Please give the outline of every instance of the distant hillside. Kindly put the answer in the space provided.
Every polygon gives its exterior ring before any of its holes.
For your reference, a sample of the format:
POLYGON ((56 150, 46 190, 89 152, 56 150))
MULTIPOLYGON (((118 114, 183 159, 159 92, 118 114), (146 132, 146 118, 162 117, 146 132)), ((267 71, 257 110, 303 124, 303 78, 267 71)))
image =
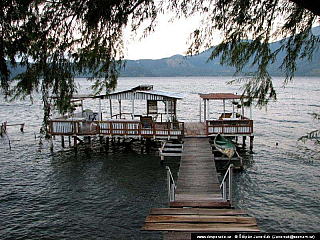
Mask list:
MULTIPOLYGON (((126 77, 145 77, 164 76, 168 77, 181 76, 229 76, 234 74, 236 68, 225 66, 221 66, 219 63, 219 59, 217 58, 212 61, 207 62, 211 52, 211 50, 207 50, 195 56, 190 57, 185 57, 181 55, 175 55, 169 58, 165 58, 156 60, 127 60, 125 69, 121 70, 121 76, 126 77)), ((313 54, 313 58, 311 62, 306 59, 297 61, 297 67, 296 76, 320 76, 320 59, 319 50, 317 52, 313 54)), ((286 54, 280 52, 276 61, 269 69, 270 74, 276 76, 281 76, 286 74, 279 69, 279 68, 286 54)), ((280 46, 280 42, 271 43, 271 49, 275 50, 280 46)), ((315 35, 320 35, 320 27, 317 27, 312 30, 315 35)), ((244 69, 244 71, 248 71, 251 69, 244 69)))
MULTIPOLYGON (((125 67, 121 72, 121 77, 164 77, 187 76, 230 76, 234 74, 236 68, 225 66, 221 66, 219 63, 219 59, 217 58, 212 61, 207 62, 212 50, 209 49, 197 55, 185 57, 181 55, 175 55, 171 57, 155 60, 141 59, 143 60, 127 60, 125 67)), ((319 50, 313 54, 313 58, 311 62, 306 59, 297 61, 297 67, 296 76, 320 76, 320 56, 319 50)), ((286 74, 279 69, 279 68, 285 55, 283 52, 280 52, 276 61, 269 69, 270 74, 274 76, 283 76, 286 74)), ((15 76, 19 73, 25 70, 25 69, 19 67, 15 69, 11 69, 12 76, 15 76)), ((280 44, 279 42, 271 43, 271 49, 274 50, 278 48, 280 44)), ((313 28, 313 33, 316 35, 320 35, 320 27, 313 28)), ((77 77, 90 77, 88 76, 82 75, 77 77)), ((244 69, 245 72, 251 69, 244 69)))

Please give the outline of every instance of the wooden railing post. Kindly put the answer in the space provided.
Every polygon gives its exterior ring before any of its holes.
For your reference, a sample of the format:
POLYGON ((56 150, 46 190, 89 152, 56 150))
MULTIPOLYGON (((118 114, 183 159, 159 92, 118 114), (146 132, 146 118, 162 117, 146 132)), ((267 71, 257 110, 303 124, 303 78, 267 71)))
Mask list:
POLYGON ((95 122, 97 123, 97 132, 100 136, 100 121, 95 122))
POLYGON ((155 138, 156 134, 156 124, 155 123, 151 123, 153 124, 151 125, 153 129, 153 135, 155 138))
POLYGON ((170 169, 169 166, 166 166, 167 176, 167 181, 168 197, 170 202, 175 201, 175 183, 170 169))
POLYGON ((208 137, 209 133, 209 125, 207 120, 206 122, 206 134, 208 137))
POLYGON ((231 206, 232 202, 232 187, 233 189, 232 185, 233 169, 233 164, 230 164, 229 169, 229 202, 231 206))
POLYGON ((76 122, 73 122, 73 134, 76 134, 77 132, 77 127, 76 122))

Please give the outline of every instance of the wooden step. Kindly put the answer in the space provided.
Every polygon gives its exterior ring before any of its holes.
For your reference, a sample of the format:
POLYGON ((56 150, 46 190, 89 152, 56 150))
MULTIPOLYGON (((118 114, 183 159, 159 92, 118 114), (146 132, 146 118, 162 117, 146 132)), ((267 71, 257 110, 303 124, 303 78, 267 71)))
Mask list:
POLYGON ((161 156, 170 157, 181 157, 182 153, 177 153, 179 152, 175 153, 160 153, 161 156))
POLYGON ((148 215, 146 219, 145 223, 229 223, 248 224, 252 224, 257 225, 257 223, 256 218, 240 216, 242 217, 236 216, 219 216, 197 215, 148 215))
POLYGON ((181 223, 147 223, 140 229, 143 231, 169 231, 192 232, 261 232, 256 224, 219 224, 213 223, 209 224, 181 223))
POLYGON ((229 203, 225 201, 173 201, 175 202, 170 202, 170 207, 199 207, 216 208, 231 208, 230 203, 229 203))
POLYGON ((155 209, 151 209, 149 214, 152 215, 195 215, 193 214, 202 215, 223 216, 229 216, 244 215, 248 215, 248 214, 247 210, 237 209, 214 209, 194 208, 153 208, 155 209))
POLYGON ((166 143, 165 146, 168 147, 178 147, 182 148, 183 146, 183 144, 178 144, 170 143, 166 143))
POLYGON ((180 153, 184 150, 181 148, 164 148, 162 151, 162 153, 167 152, 180 152, 180 153))

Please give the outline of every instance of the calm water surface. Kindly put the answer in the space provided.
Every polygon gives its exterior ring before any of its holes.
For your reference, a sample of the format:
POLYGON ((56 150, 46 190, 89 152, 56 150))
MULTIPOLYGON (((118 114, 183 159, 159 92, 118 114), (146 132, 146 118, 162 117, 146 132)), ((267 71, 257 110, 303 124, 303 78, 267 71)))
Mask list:
MULTIPOLYGON (((42 109, 39 96, 35 96, 33 105, 28 101, 6 103, 1 95, 0 104, 0 122, 18 123, 25 122, 25 133, 19 133, 19 127, 9 127, 7 136, 0 139, 0 238, 62 238, 161 239, 161 234, 139 232, 150 207, 167 207, 166 177, 165 166, 160 166, 158 153, 153 149, 148 153, 141 154, 139 145, 130 149, 124 145, 113 147, 107 154, 104 148, 97 145, 92 152, 81 150, 77 156, 69 149, 61 150, 58 139, 55 143, 54 153, 50 153, 48 142, 44 140, 40 145, 39 131, 42 115, 42 109), (9 147, 9 138, 11 143, 11 151, 9 147)), ((282 87, 283 78, 275 78, 278 94, 278 101, 270 104, 267 109, 254 109, 253 113, 255 134, 254 147, 254 154, 245 156, 245 170, 234 175, 234 203, 236 208, 247 209, 251 215, 257 218, 260 227, 263 232, 320 232, 320 189, 320 160, 319 153, 305 150, 306 146, 315 149, 312 144, 303 145, 296 140, 310 130, 319 129, 319 122, 313 120, 310 114, 314 112, 320 112, 320 78, 297 78, 284 89, 282 87)), ((153 84, 155 89, 160 90, 186 93, 185 99, 178 103, 178 118, 182 121, 199 121, 199 93, 218 92, 240 92, 238 85, 225 85, 230 78, 198 77, 196 78, 120 78, 118 85, 118 90, 128 89, 140 84, 153 84)), ((213 118, 222 110, 222 103, 210 103, 210 110, 213 118)), ((166 162, 175 174, 179 167, 179 159, 171 159, 166 162)), ((80 93, 87 93, 89 85, 84 79, 79 79, 80 93)), ((97 111, 97 102, 89 101, 87 107, 97 111)), ((104 102, 103 111, 105 116, 109 115, 108 103, 104 102)), ((141 112, 145 107, 145 102, 138 102, 136 106, 141 112)), ((132 105, 123 103, 124 111, 130 111, 132 105)))

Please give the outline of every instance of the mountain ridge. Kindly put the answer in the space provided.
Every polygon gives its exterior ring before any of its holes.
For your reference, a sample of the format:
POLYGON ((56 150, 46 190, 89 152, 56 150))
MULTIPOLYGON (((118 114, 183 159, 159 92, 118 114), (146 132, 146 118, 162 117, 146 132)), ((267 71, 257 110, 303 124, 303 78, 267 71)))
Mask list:
MULTIPOLYGON (((233 76, 236 68, 228 66, 220 66, 220 58, 216 58, 211 61, 207 61, 210 55, 213 47, 212 47, 196 55, 190 56, 185 56, 177 54, 170 57, 159 59, 149 59, 129 60, 125 60, 125 67, 121 69, 120 76, 123 77, 173 77, 196 76, 233 76)), ((312 61, 298 59, 296 63, 297 65, 297 71, 295 72, 295 76, 320 76, 320 56, 319 50, 314 52, 312 61)), ((285 76, 285 72, 282 72, 279 68, 285 56, 285 53, 279 52, 276 62, 267 68, 271 76, 285 76)), ((12 77, 26 70, 18 64, 18 68, 10 68, 12 77)), ((280 46, 280 41, 269 44, 272 51, 276 49, 280 46)), ((319 26, 312 29, 314 35, 320 36, 320 26, 319 26)), ((244 68, 244 72, 253 71, 255 70, 248 68, 244 68)), ((90 77, 90 75, 78 75, 75 77, 90 77)))
MULTIPOLYGON (((177 54, 170 57, 159 59, 126 60, 126 67, 121 72, 120 76, 125 77, 167 77, 190 76, 232 76, 235 72, 235 68, 228 66, 220 66, 220 58, 216 58, 211 61, 207 61, 210 55, 213 47, 193 56, 185 56, 177 54)), ((312 61, 297 59, 297 70, 295 73, 296 76, 320 76, 320 56, 319 51, 314 52, 312 61)), ((286 53, 280 52, 275 63, 268 67, 270 75, 275 76, 285 76, 285 72, 281 71, 280 67, 286 53)), ((277 49, 280 45, 280 41, 278 41, 270 44, 270 48, 273 50, 277 49)), ((319 26, 312 29, 314 35, 320 36, 320 26, 319 26)), ((244 71, 245 73, 251 70, 247 67, 244 71)))

